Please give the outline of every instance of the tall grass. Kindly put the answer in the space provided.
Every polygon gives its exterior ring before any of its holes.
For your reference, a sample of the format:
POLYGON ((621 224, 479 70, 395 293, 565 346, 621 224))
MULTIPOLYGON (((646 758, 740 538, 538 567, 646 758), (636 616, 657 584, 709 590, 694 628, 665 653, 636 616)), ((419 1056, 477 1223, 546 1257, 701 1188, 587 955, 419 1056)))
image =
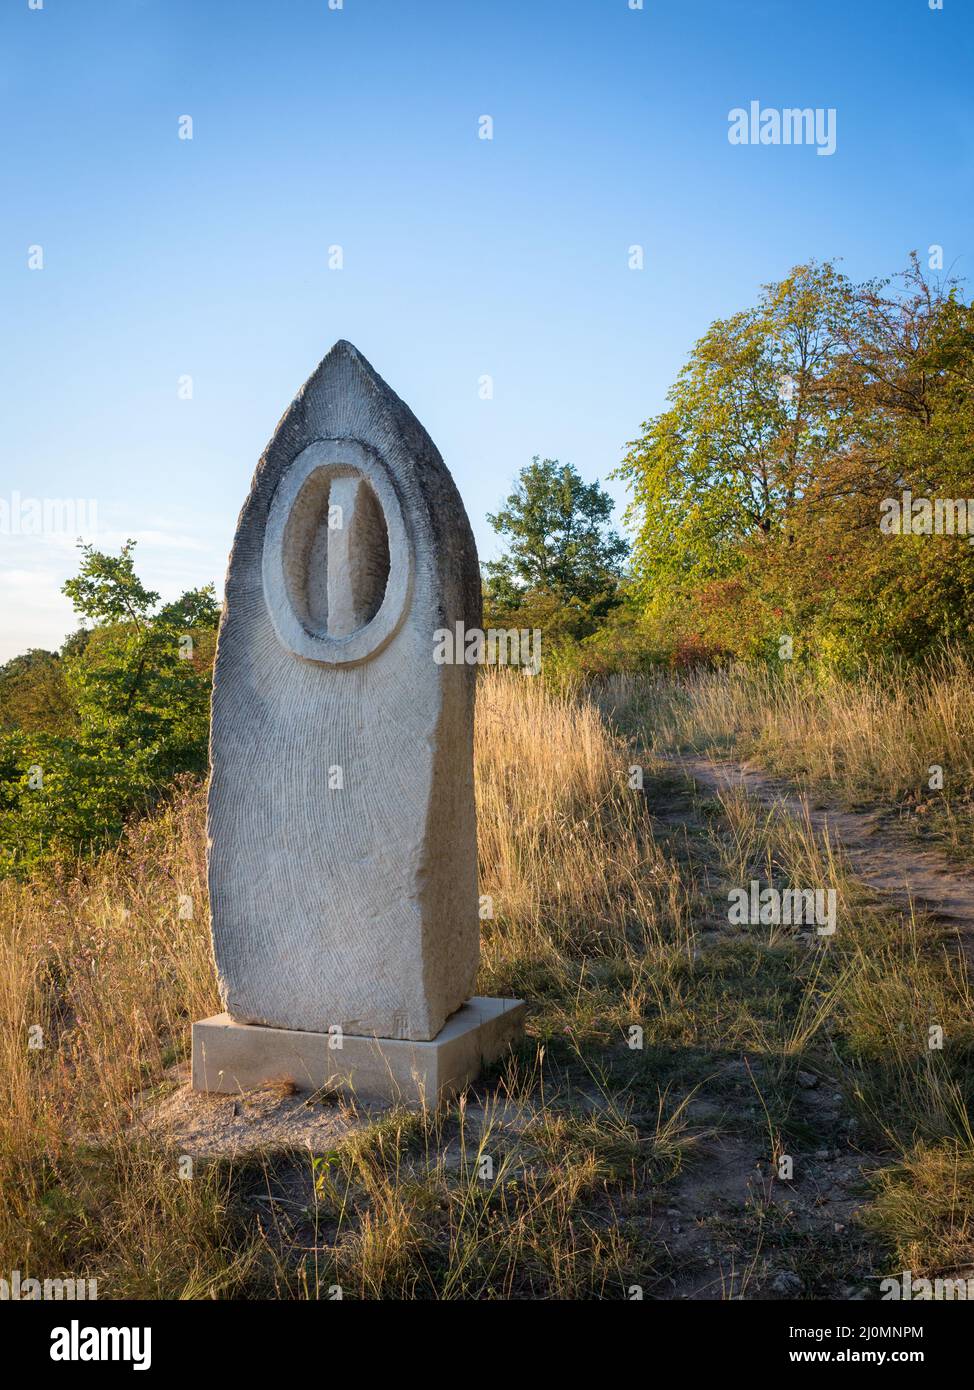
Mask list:
MULTIPOLYGON (((206 915, 203 788, 187 783, 159 815, 133 825, 115 851, 23 882, 0 881, 0 1271, 99 1278, 101 1296, 221 1297, 257 1293, 324 1298, 335 1284, 357 1297, 624 1297, 628 1286, 676 1278, 646 1216, 659 1189, 683 1181, 696 1144, 690 1104, 698 1091, 719 1107, 727 1097, 723 1068, 736 1057, 763 1063, 761 1102, 754 1139, 777 1150, 795 1124, 794 1069, 800 1064, 834 1076, 863 1125, 893 1160, 873 1214, 879 1232, 918 1272, 933 1259, 960 1258, 973 1218, 962 1184, 974 1157, 962 1120, 969 1092, 970 990, 932 926, 879 915, 807 826, 731 797, 656 835, 648 812, 664 793, 650 782, 646 798, 630 785, 629 767, 644 757, 608 725, 593 698, 512 673, 490 673, 479 682, 476 765, 482 891, 493 906, 483 922, 482 992, 519 995, 530 1002, 529 1040, 470 1097, 416 1113, 397 1112, 373 1122, 352 1104, 347 1135, 322 1162, 278 1152, 256 1168, 212 1163, 183 1181, 178 1156, 143 1127, 145 1108, 169 1064, 186 1056, 191 1022, 218 1008, 206 915), (720 893, 754 873, 801 883, 837 880, 848 931, 819 951, 782 937, 727 933, 720 893), (290 1222, 275 1199, 279 1167, 307 1169, 308 1212, 290 1222), (926 1205, 917 1196, 949 1170, 954 1196, 926 1205), (925 1051, 925 1028, 940 1021, 949 1039, 942 1056, 925 1051), (641 1050, 626 1045, 633 1023, 646 1033, 641 1050)), ((725 710, 725 729, 785 727, 798 692, 745 683, 722 695, 715 677, 609 692, 662 741, 684 741, 725 710)), ((961 746, 967 716, 949 691, 928 700, 961 746)), ((746 1262, 749 1280, 759 1281, 761 1232, 746 1262)), ((883 718, 876 691, 864 697, 877 724, 883 718)))
MULTIPOLYGON (((189 1182, 179 1179, 177 1159, 139 1135, 144 1095, 187 1050, 190 1023, 218 1008, 208 935, 203 788, 187 783, 161 815, 133 824, 118 848, 90 863, 76 863, 26 883, 0 882, 0 1267, 102 1277, 106 1295, 231 1293, 268 1263, 260 1239, 241 1241, 234 1176, 213 1165, 189 1182)), ((670 873, 626 784, 626 747, 608 733, 593 704, 553 694, 539 682, 493 674, 482 681, 476 751, 482 885, 496 906, 484 926, 483 991, 556 998, 553 1029, 571 1015, 570 1000, 589 997, 593 1024, 602 1035, 608 1026, 599 963, 622 956, 641 969, 654 951, 688 951, 688 894, 670 873)), ((593 1291, 615 1245, 601 1236, 583 1260, 569 1227, 574 1210, 592 1191, 588 1180, 553 1186, 541 1180, 533 1198, 519 1198, 503 1222, 506 1270, 518 1265, 511 1252, 562 1222, 560 1274, 552 1287, 567 1287, 575 1264, 593 1291)), ((398 1218, 391 1192, 373 1209, 360 1211, 354 1238, 367 1265, 398 1218)), ((426 1118, 429 1144, 444 1121, 434 1112, 426 1118)), ((593 1157, 583 1165, 594 1183, 606 1177, 593 1157)), ((361 1273, 363 1293, 389 1284, 361 1273)), ((348 1249, 339 1262, 348 1277, 348 1249)))
POLYGON ((947 797, 968 798, 974 786, 974 666, 969 658, 957 652, 925 668, 872 671, 855 680, 821 678, 783 666, 781 672, 741 666, 728 671, 701 671, 682 676, 616 676, 609 681, 603 698, 607 707, 652 730, 654 746, 661 750, 733 751, 753 757, 777 773, 835 787, 851 799, 895 803, 908 793, 928 788, 931 764, 943 766, 947 797))
POLYGON ((539 979, 582 981, 587 968, 598 975, 599 962, 622 960, 642 969, 649 959, 692 953, 692 890, 677 876, 653 839, 642 800, 629 786, 629 756, 624 742, 609 732, 595 704, 583 695, 556 691, 529 677, 490 672, 480 682, 475 753, 482 892, 490 896, 494 916, 483 923, 483 985, 488 991, 517 990, 539 979))
POLYGON ((178 1293, 195 1280, 233 1288, 220 1277, 239 1266, 240 1252, 223 1231, 228 1194, 215 1173, 194 1182, 179 1181, 175 1160, 151 1149, 133 1128, 140 1093, 185 1046, 189 1022, 214 1010, 216 997, 208 949, 201 792, 188 787, 161 816, 134 825, 122 846, 89 865, 79 863, 23 884, 0 881, 0 1192, 0 1266, 49 1276, 111 1273, 117 1291, 149 1295, 178 1293))

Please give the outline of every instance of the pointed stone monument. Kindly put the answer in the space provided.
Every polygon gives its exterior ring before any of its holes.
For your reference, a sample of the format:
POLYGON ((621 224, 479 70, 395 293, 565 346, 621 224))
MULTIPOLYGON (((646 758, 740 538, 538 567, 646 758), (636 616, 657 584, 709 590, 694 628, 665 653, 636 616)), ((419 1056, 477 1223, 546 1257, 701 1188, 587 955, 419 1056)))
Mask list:
POLYGON ((522 1029, 524 1006, 519 1001, 471 998, 480 954, 472 745, 475 667, 436 662, 436 631, 481 625, 480 580, 474 541, 462 501, 438 451, 415 417, 351 344, 341 341, 331 350, 289 408, 260 461, 232 545, 214 674, 208 814, 208 872, 214 955, 226 1012, 193 1026, 193 1087, 227 1093, 282 1079, 312 1090, 341 1078, 364 1096, 432 1100, 465 1084, 522 1029))

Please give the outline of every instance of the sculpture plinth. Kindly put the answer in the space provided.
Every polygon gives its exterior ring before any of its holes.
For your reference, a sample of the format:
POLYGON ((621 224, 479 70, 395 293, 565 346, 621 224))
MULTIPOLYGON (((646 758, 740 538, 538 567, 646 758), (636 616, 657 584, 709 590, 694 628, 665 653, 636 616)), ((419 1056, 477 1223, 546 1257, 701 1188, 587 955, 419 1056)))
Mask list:
MULTIPOLYGON (((475 670, 434 660, 436 630, 481 624, 480 583, 474 540, 461 499, 437 450, 414 416, 349 343, 334 346, 287 411, 257 468, 233 541, 214 674, 208 826, 208 868, 214 955, 229 1026, 210 1019, 194 1029, 194 1087, 219 1090, 203 1048, 230 1047, 240 1077, 260 1074, 260 1058, 292 1056, 318 1077, 315 1044, 288 1045, 273 1030, 325 1037, 338 1062, 353 1038, 431 1044, 472 995, 480 952, 472 746, 475 670), (254 1067, 244 1066, 247 1037, 239 1025, 253 1026, 254 1067)), ((505 1008, 484 1035, 509 1037, 524 1011, 505 1008)), ((465 1017, 476 1035, 483 1008, 465 1017)), ((266 1077, 307 1084, 304 1075, 266 1077)))
POLYGON ((333 1046, 334 1035, 236 1024, 226 1013, 193 1025, 193 1082, 195 1089, 224 1094, 237 1094, 262 1085, 286 1081, 301 1090, 315 1092, 348 1086, 359 1098, 431 1105, 458 1092, 478 1075, 483 1065, 497 1058, 522 1033, 525 1005, 520 1000, 473 998, 449 1018, 434 1040, 420 1041, 345 1036, 341 1048, 333 1046))

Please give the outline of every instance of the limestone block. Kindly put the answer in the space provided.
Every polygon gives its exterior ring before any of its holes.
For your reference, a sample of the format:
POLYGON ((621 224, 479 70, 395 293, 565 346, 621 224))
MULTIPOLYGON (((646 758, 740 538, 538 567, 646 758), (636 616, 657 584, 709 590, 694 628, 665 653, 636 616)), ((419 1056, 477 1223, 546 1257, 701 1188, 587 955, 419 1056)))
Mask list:
POLYGON ((233 539, 214 674, 208 823, 208 868, 214 950, 225 1007, 235 1022, 322 1033, 337 1025, 346 1035, 431 1040, 472 993, 480 952, 472 755, 474 669, 433 661, 436 629, 480 626, 480 582, 474 540, 460 496, 434 444, 409 410, 350 343, 338 342, 291 404, 259 463, 233 539))
POLYGON ((483 1065, 498 1059, 522 1032, 525 1004, 519 1000, 474 997, 452 1016, 433 1041, 344 1037, 339 1048, 333 1035, 240 1025, 224 1014, 193 1024, 192 1083, 194 1090, 236 1095, 266 1084, 284 1082, 309 1093, 335 1085, 348 1089, 361 1099, 432 1104, 457 1092, 477 1076, 483 1065))

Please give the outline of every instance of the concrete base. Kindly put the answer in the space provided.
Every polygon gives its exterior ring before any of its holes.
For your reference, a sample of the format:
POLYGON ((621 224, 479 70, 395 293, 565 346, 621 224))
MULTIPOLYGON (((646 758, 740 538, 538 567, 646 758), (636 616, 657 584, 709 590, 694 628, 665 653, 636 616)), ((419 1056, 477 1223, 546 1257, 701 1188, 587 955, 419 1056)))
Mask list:
POLYGON ((226 1012, 192 1025, 192 1087, 199 1091, 236 1094, 273 1082, 291 1082, 298 1090, 315 1091, 329 1085, 345 1084, 360 1098, 434 1104, 442 1097, 452 1095, 477 1076, 482 1066, 498 1058, 523 1031, 525 1004, 518 1000, 475 997, 449 1018, 435 1039, 429 1042, 344 1035, 339 1049, 331 1035, 236 1023, 226 1012))

